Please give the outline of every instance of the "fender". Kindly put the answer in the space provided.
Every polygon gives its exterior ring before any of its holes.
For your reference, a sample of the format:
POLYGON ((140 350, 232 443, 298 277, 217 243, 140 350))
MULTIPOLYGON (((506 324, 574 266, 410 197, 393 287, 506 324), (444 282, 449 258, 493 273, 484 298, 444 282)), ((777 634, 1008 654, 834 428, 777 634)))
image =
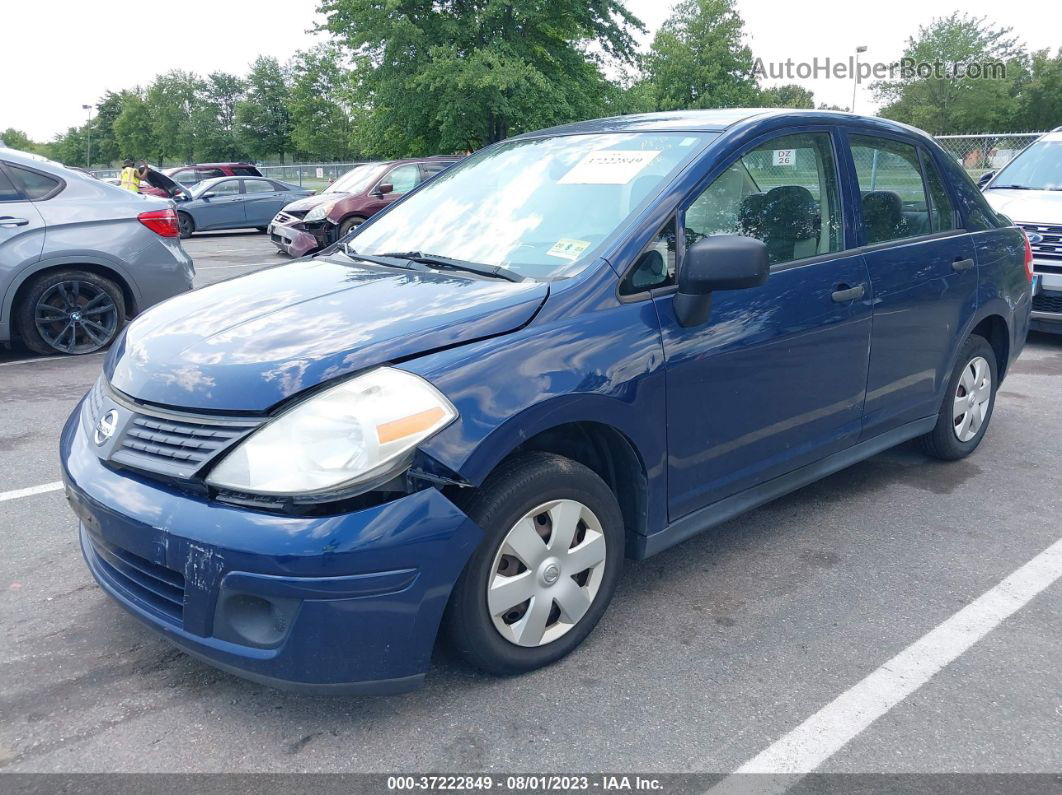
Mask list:
MULTIPOLYGON (((1013 362, 1020 351, 1016 346, 1013 336, 1014 332, 1014 318, 1012 308, 1006 301, 999 297, 994 297, 979 307, 972 315, 960 333, 956 337, 950 353, 946 372, 949 376, 954 371, 961 347, 977 325, 990 316, 1000 316, 1006 326, 1009 340, 1009 353, 1008 362, 1004 364, 1004 374, 1009 368, 1009 364, 1013 362)), ((940 385, 937 397, 942 401, 949 382, 945 378, 940 385)))

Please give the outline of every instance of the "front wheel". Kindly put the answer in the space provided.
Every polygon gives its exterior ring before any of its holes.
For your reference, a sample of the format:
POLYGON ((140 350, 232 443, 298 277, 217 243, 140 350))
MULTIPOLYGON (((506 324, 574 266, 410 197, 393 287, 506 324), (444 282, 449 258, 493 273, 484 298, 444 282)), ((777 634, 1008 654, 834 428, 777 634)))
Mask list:
POLYGON ((344 220, 340 225, 337 239, 341 239, 345 237, 354 229, 364 223, 365 219, 360 217, 355 216, 344 220))
POLYGON ((957 460, 970 454, 980 443, 987 429, 993 411, 997 385, 997 364, 994 350, 985 338, 973 335, 964 343, 954 369, 933 431, 920 438, 921 447, 929 455, 944 460, 957 460))
POLYGON ((444 636, 461 657, 477 667, 495 674, 517 674, 545 666, 567 655, 585 639, 602 616, 614 592, 622 567, 625 537, 621 513, 614 494, 600 477, 583 465, 557 455, 532 452, 500 467, 464 506, 466 512, 487 534, 454 587, 444 620, 444 636))

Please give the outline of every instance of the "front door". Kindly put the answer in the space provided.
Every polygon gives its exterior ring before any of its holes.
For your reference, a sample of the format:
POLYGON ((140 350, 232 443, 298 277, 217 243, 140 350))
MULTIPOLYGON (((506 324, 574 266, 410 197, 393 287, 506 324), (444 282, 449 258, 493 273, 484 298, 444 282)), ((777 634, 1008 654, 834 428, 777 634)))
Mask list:
POLYGON ((860 431, 866 381, 872 297, 865 265, 858 252, 845 251, 837 161, 832 134, 824 130, 772 138, 746 152, 694 200, 683 215, 681 247, 709 234, 745 234, 765 241, 772 270, 764 287, 714 293, 709 321, 700 327, 684 328, 678 323, 673 308, 673 294, 655 293, 666 361, 669 518, 675 520, 699 508, 853 445, 860 431))
POLYGON ((240 190, 240 179, 232 178, 214 184, 205 192, 212 195, 201 200, 202 206, 195 214, 196 228, 200 230, 213 229, 237 228, 247 226, 244 203, 244 197, 240 190))
POLYGON ((951 374, 951 358, 960 335, 976 308, 977 277, 972 237, 957 226, 952 202, 934 163, 926 151, 906 140, 864 135, 848 135, 852 158, 859 185, 866 261, 875 298, 863 438, 867 438, 937 413, 942 386, 951 374))

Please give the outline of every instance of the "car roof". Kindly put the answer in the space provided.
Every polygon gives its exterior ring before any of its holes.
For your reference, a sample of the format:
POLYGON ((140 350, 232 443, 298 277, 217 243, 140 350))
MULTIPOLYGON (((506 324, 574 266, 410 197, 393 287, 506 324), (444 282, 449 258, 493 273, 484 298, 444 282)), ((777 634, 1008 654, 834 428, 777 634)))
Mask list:
MULTIPOLYGON (((414 158, 407 158, 383 161, 378 161, 370 164, 381 165, 390 165, 410 163, 435 162, 455 162, 461 159, 462 156, 456 155, 441 155, 439 156, 430 156, 414 158)), ((369 165, 370 163, 356 164, 359 165, 369 165)))
POLYGON ((175 168, 201 168, 224 167, 255 167, 253 163, 242 162, 220 162, 202 163, 188 164, 175 168))
POLYGON ((856 126, 864 125, 927 137, 924 132, 910 126, 877 117, 871 117, 839 111, 811 110, 780 108, 727 108, 723 109, 684 110, 617 116, 572 123, 523 134, 515 138, 524 138, 555 135, 618 132, 652 132, 656 131, 723 132, 749 127, 767 121, 774 122, 773 127, 789 122, 794 124, 835 123, 856 126))
POLYGON ((68 170, 64 165, 43 156, 37 154, 5 147, 0 148, 0 156, 11 162, 40 169, 43 166, 49 166, 61 170, 61 173, 68 170))

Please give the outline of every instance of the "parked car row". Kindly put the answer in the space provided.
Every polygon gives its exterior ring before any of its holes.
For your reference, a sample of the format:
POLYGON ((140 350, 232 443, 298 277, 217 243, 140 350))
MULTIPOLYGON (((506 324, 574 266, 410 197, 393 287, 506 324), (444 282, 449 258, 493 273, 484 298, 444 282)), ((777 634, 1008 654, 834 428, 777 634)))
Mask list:
MULTIPOLYGON (((992 208, 966 174, 931 137, 890 121, 819 111, 729 109, 626 116, 533 132, 488 147, 431 177, 422 160, 369 164, 295 220, 271 223, 279 238, 321 246, 314 224, 364 219, 324 252, 178 296, 137 318, 112 347, 100 378, 69 418, 61 437, 62 474, 87 566, 106 593, 142 622, 197 658, 259 682, 319 692, 397 692, 421 683, 440 637, 470 664, 500 675, 543 667, 574 651, 606 613, 626 558, 646 558, 738 514, 907 440, 916 439, 931 457, 952 461, 973 453, 987 433, 998 389, 1022 350, 1029 325, 1033 255, 1027 236, 992 208)), ((65 304, 44 304, 44 324, 65 304)))

